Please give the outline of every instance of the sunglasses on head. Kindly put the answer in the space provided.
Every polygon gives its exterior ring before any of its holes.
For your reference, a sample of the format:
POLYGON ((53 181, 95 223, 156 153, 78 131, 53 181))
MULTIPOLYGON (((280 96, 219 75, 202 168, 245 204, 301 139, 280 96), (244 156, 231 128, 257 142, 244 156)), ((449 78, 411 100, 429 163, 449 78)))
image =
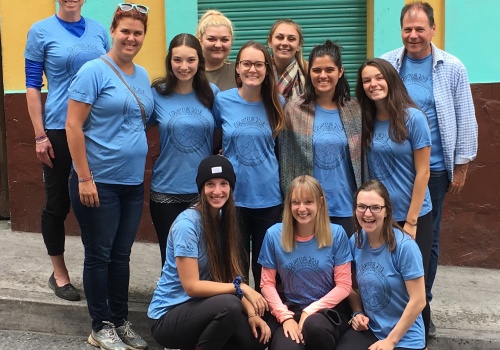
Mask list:
POLYGON ((147 6, 139 4, 125 3, 120 3, 118 6, 119 9, 123 11, 130 11, 134 9, 134 8, 139 12, 143 14, 147 14, 149 12, 149 8, 147 6))

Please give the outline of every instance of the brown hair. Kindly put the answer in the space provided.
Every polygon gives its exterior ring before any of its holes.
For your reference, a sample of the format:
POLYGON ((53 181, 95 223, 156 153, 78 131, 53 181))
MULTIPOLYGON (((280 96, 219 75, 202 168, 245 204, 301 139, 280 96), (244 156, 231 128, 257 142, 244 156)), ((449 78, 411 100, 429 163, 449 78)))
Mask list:
MULTIPOLYGON (((273 35, 279 25, 284 24, 292 25, 297 32, 299 37, 299 48, 302 49, 304 40, 302 29, 299 24, 295 22, 291 19, 286 18, 284 19, 279 19, 275 21, 270 30, 268 34, 267 41, 269 43, 271 43, 273 35)), ((307 64, 304 59, 302 55, 302 50, 298 50, 295 54, 295 58, 298 64, 300 69, 304 75, 307 74, 307 64)))
MULTIPOLYGON (((244 49, 251 47, 262 52, 265 58, 266 66, 266 74, 261 89, 261 94, 264 105, 272 131, 275 138, 284 126, 284 111, 276 87, 274 74, 272 71, 272 59, 266 47, 261 43, 254 41, 247 41, 240 49, 236 58, 236 65, 238 65, 240 60, 241 54, 244 49)), ((235 69, 235 77, 238 87, 242 86, 241 80, 237 71, 235 69)))
POLYGON ((372 191, 376 192, 383 199, 386 212, 382 229, 380 235, 383 240, 386 244, 390 252, 394 251, 397 245, 395 235, 393 229, 396 228, 404 232, 403 228, 393 219, 393 206, 387 189, 380 181, 375 179, 363 183, 354 194, 354 203, 353 214, 355 221, 355 225, 357 233, 355 239, 357 247, 361 248, 363 242, 362 229, 360 224, 356 217, 356 209, 358 194, 363 191, 367 192, 372 191))
POLYGON ((378 69, 386 81, 388 90, 386 100, 386 107, 389 118, 389 136, 392 141, 400 143, 404 142, 408 136, 408 131, 406 125, 407 109, 411 107, 415 108, 419 108, 410 97, 405 86, 398 73, 392 65, 384 59, 377 58, 373 58, 365 61, 358 70, 356 90, 356 95, 360 104, 362 113, 362 145, 369 151, 373 135, 377 109, 374 101, 369 98, 364 90, 362 78, 362 72, 365 67, 372 66, 378 69))
POLYGON ((246 280, 241 264, 242 262, 242 251, 239 229, 237 221, 236 210, 231 189, 228 199, 221 209, 220 220, 214 220, 210 214, 211 208, 207 200, 205 192, 202 190, 200 194, 200 198, 195 207, 200 213, 201 217, 202 227, 209 264, 211 277, 213 281, 226 283, 233 281, 236 276, 241 275, 246 280), (219 251, 218 246, 222 246, 222 255, 219 251), (223 242, 218 242, 219 238, 223 242), (221 233, 219 236, 217 232, 221 233))

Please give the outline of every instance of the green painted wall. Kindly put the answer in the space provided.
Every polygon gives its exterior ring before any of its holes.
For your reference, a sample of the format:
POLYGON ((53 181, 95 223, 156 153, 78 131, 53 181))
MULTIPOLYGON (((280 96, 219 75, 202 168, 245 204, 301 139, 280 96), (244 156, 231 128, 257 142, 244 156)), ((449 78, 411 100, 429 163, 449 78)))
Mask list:
POLYGON ((388 51, 392 50, 402 45, 400 33, 400 27, 399 20, 401 9, 404 5, 404 0, 374 0, 374 36, 373 40, 374 46, 374 56, 377 57, 388 51))
POLYGON ((172 38, 181 33, 189 33, 194 35, 196 30, 198 19, 197 15, 198 9, 198 5, 197 0, 165 0, 166 26, 167 41, 166 45, 167 49, 172 38))
POLYGON ((500 82, 500 66, 497 59, 500 55, 500 49, 498 37, 500 13, 500 3, 496 0, 450 0, 445 3, 446 8, 445 29, 445 50, 458 57, 464 64, 467 68, 471 83, 483 83, 500 82))

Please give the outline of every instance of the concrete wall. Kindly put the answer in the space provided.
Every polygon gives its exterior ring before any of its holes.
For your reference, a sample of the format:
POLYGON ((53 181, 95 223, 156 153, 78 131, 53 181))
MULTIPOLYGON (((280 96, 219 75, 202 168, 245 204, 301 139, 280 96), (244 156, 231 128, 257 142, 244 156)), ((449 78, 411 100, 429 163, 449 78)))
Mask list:
MULTIPOLYGON (((497 152, 500 126, 500 69, 493 65, 493 58, 498 56, 500 47, 491 44, 487 37, 496 34, 495 22, 500 16, 500 8, 496 4, 496 0, 456 0, 450 1, 434 0, 432 4, 439 19, 436 38, 438 45, 458 56, 466 65, 470 75, 480 134, 478 159, 471 165, 466 185, 462 194, 447 197, 443 222, 442 263, 460 265, 500 268, 500 243, 496 238, 499 221, 497 213, 500 208, 500 193, 494 184, 500 173, 500 157, 497 152)), ((22 2, 0 0, 0 10, 4 99, 4 107, 9 185, 9 202, 13 230, 38 232, 40 228, 40 212, 44 199, 40 162, 35 157, 32 127, 27 112, 25 97, 23 52, 27 32, 32 23, 56 12, 54 0, 26 0, 22 2)), ((163 74, 166 43, 176 34, 182 32, 194 33, 197 17, 197 0, 142 0, 144 4, 151 8, 148 32, 144 46, 136 60, 148 70, 151 79, 163 74)), ((372 28, 368 36, 368 44, 374 57, 402 45, 400 37, 399 14, 405 0, 368 0, 372 28)), ((117 0, 88 0, 84 7, 84 15, 94 18, 108 28, 117 0)), ((146 190, 145 206, 138 240, 156 240, 148 209, 148 190, 146 190)), ((158 150, 157 137, 155 129, 148 135, 153 155, 158 150)), ((66 230, 71 234, 78 235, 78 227, 71 213, 66 230)), ((151 166, 149 155, 145 183, 149 183, 151 166)), ((2 118, 2 104, 0 100, 0 119, 2 118)), ((5 177, 0 177, 0 190, 5 177)), ((2 132, 2 120, 0 120, 0 134, 2 132)))

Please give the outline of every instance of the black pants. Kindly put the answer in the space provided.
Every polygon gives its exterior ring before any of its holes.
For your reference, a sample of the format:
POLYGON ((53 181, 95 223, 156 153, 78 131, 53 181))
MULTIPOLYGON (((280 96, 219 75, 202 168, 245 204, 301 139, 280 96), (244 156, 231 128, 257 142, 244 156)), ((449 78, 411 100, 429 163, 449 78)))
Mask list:
MULTIPOLYGON (((356 331, 350 327, 340 339, 340 340, 335 350, 367 350, 369 346, 370 346, 379 340, 372 332, 371 330, 363 331, 356 331)), ((416 349, 411 349, 399 347, 393 349, 396 350, 414 350, 416 349)))
MULTIPOLYGON (((433 241, 433 225, 432 212, 428 213, 418 218, 418 224, 416 234, 416 242, 419 246, 423 261, 424 275, 424 281, 426 281, 428 275, 431 252, 432 245, 433 241)), ((425 334, 425 339, 429 338, 428 337, 430 321, 430 307, 428 299, 422 312, 422 316, 424 324, 425 334)), ((405 222, 398 222, 399 225, 404 226, 405 222)))
POLYGON ((214 350, 219 349, 230 350, 234 349, 253 350, 265 349, 267 345, 259 342, 252 334, 247 317, 242 311, 241 301, 235 295, 223 294, 208 298, 200 299, 195 299, 177 306, 172 309, 154 323, 151 328, 153 337, 161 346, 171 348, 193 348, 197 345, 204 350, 214 350))
POLYGON ((249 277, 250 255, 250 241, 251 243, 251 260, 252 272, 255 284, 255 290, 260 292, 260 288, 261 272, 262 266, 257 263, 260 252, 266 231, 270 227, 274 224, 281 221, 282 209, 282 204, 274 207, 254 209, 242 207, 237 207, 238 216, 244 251, 244 256, 242 264, 244 273, 246 273, 249 277))
POLYGON ((72 162, 66 138, 66 131, 62 129, 60 130, 47 130, 46 133, 50 140, 54 152, 55 158, 51 159, 53 166, 52 168, 43 163, 43 173, 46 201, 41 216, 41 229, 43 238, 49 256, 57 256, 63 254, 65 249, 65 231, 64 222, 70 209, 70 200, 68 186, 68 180, 72 164, 72 162))
MULTIPOLYGON (((307 317, 302 329, 305 344, 298 344, 290 338, 285 336, 282 325, 278 322, 274 316, 270 316, 268 323, 272 333, 271 344, 269 348, 271 350, 332 350, 336 348, 336 341, 334 335, 336 325, 335 327, 322 313, 318 312, 307 317)), ((335 308, 339 313, 343 313, 345 319, 348 319, 347 311, 343 302, 335 308)), ((294 318, 296 322, 300 322, 301 310, 298 310, 295 314, 294 318)), ((341 327, 345 329, 346 325, 345 324, 341 327)))
POLYGON ((188 208, 190 204, 189 202, 183 203, 158 203, 150 200, 150 212, 152 220, 157 235, 161 256, 162 268, 165 263, 166 257, 166 245, 169 232, 171 226, 174 221, 179 214, 183 211, 188 208))

